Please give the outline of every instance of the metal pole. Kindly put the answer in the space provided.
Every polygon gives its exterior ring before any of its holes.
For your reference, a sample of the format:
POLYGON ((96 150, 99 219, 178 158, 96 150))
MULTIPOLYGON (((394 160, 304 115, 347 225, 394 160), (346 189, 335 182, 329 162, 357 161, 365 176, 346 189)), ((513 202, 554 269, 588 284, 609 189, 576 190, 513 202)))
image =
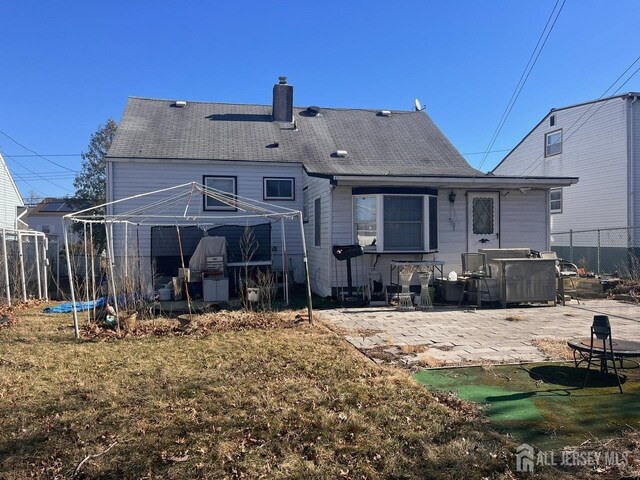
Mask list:
POLYGON ((116 325, 117 333, 120 334, 120 322, 118 304, 117 295, 114 272, 114 261, 115 263, 113 248, 113 233, 112 224, 105 222, 105 229, 107 245, 109 265, 109 275, 108 286, 111 282, 111 290, 113 294, 113 299, 114 307, 116 314, 116 325))
POLYGON ((288 259, 286 243, 286 237, 284 221, 286 220, 282 216, 281 221, 282 249, 283 249, 282 256, 283 280, 284 285, 283 286, 284 299, 285 305, 289 305, 289 299, 288 276, 288 259))
POLYGON ((94 320, 96 317, 96 294, 95 271, 95 254, 94 249, 95 251, 93 240, 93 224, 89 224, 89 230, 91 259, 91 280, 92 290, 93 306, 93 310, 94 320))
POLYGON ((18 231, 18 248, 20 265, 21 275, 21 280, 23 296, 23 301, 27 302, 27 295, 25 275, 24 262, 23 252, 22 239, 22 234, 18 231))
POLYGON ((570 236, 570 262, 573 263, 573 231, 571 228, 569 232, 570 236))
MULTIPOLYGON (((84 280, 85 286, 85 293, 87 304, 89 301, 89 279, 88 264, 87 229, 87 225, 83 223, 83 238, 84 250, 85 276, 84 280)), ((87 315, 87 325, 91 324, 90 323, 91 313, 89 308, 86 309, 87 315)))
POLYGON ((600 230, 597 230, 597 274, 600 275, 601 261, 601 234, 600 230))
POLYGON ((7 248, 6 237, 6 230, 2 227, 2 243, 3 251, 4 273, 6 285, 6 290, 7 302, 10 307, 11 305, 11 299, 10 282, 8 262, 7 248))
POLYGON ((43 264, 44 282, 43 287, 45 300, 47 301, 49 300, 48 293, 48 268, 49 264, 48 251, 48 237, 45 235, 43 238, 43 264))
POLYGON ((125 223, 124 226, 124 276, 126 280, 128 277, 128 258, 129 254, 128 247, 128 223, 125 223))
POLYGON ((38 299, 42 299, 42 286, 41 282, 40 261, 40 257, 38 247, 38 236, 34 234, 34 243, 35 257, 36 271, 38 290, 38 299))
POLYGON ((309 323, 313 323, 313 317, 311 285, 309 269, 307 252, 305 236, 304 231, 304 226, 301 212, 297 212, 298 214, 301 235, 302 239, 303 257, 303 261, 305 270, 307 298, 308 306, 308 311, 309 323))
POLYGON ((60 277, 60 247, 59 236, 57 236, 56 243, 56 250, 55 254, 56 262, 56 281, 57 299, 61 299, 60 277))
POLYGON ((79 331, 77 309, 74 286, 73 283, 73 274, 71 264, 71 253, 69 248, 68 235, 68 228, 64 217, 62 221, 63 225, 64 243, 65 244, 66 260, 68 272, 68 276, 70 287, 70 291, 72 304, 72 308, 74 329, 74 334, 76 339, 80 338, 79 331))

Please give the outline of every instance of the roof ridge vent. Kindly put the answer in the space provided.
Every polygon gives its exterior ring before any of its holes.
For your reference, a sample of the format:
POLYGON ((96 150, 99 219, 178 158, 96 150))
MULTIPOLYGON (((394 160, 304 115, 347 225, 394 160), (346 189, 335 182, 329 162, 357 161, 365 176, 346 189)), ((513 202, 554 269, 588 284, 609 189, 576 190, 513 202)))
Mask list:
POLYGON ((180 108, 185 108, 187 105, 187 103, 188 102, 179 100, 180 101, 175 101, 174 105, 173 106, 180 108))

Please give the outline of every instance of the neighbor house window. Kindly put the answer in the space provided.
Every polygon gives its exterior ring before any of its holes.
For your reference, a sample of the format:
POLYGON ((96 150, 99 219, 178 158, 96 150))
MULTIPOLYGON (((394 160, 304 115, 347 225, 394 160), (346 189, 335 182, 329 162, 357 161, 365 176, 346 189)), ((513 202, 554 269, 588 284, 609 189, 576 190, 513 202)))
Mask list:
POLYGON ((295 183, 294 178, 263 178, 263 196, 264 200, 295 200, 295 183))
POLYGON ((365 187, 361 189, 354 188, 353 207, 354 240, 366 250, 380 252, 425 252, 437 250, 438 245, 437 216, 437 192, 433 189, 422 189, 418 192, 413 189, 406 189, 394 187, 373 189, 365 187), (369 193, 370 190, 376 190, 382 193, 369 193), (406 194, 402 193, 406 190, 411 190, 406 194), (421 190, 428 190, 423 195, 421 190), (359 196, 360 190, 365 194, 359 196))
POLYGON ((562 130, 558 130, 553 132, 547 133, 545 136, 545 156, 551 156, 556 155, 562 153, 562 130))
POLYGON ((321 246, 321 215, 322 217, 321 208, 321 198, 316 198, 314 204, 314 246, 321 246))
POLYGON ((225 176, 203 176, 203 182, 207 189, 211 189, 208 195, 204 195, 204 210, 218 210, 234 211, 237 209, 232 205, 235 199, 237 184, 237 177, 225 176))
POLYGON ((309 196, 308 187, 304 187, 303 190, 303 211, 302 209, 303 222, 308 222, 309 218, 309 196))
POLYGON ((562 213, 562 188, 552 189, 550 191, 550 213, 562 213))
POLYGON ((369 250, 376 250, 377 236, 377 195, 353 196, 353 213, 356 243, 369 250))
POLYGON ((48 234, 52 233, 51 231, 51 227, 48 225, 42 225, 41 230, 43 233, 48 234))

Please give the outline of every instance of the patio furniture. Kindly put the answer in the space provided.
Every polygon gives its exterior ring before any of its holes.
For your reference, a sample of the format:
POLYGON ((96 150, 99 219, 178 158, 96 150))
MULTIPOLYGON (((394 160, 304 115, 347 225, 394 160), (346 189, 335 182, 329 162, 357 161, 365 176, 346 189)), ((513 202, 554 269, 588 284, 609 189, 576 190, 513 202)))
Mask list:
POLYGON ((347 279, 347 293, 342 295, 342 303, 354 305, 361 303, 354 293, 353 289, 352 268, 351 259, 363 256, 364 250, 362 246, 356 244, 354 245, 333 245, 332 252, 337 261, 346 261, 347 279))
POLYGON ((368 273, 367 295, 370 306, 388 306, 388 295, 386 287, 383 280, 382 274, 374 268, 368 273))
POLYGON ((404 269, 399 272, 399 280, 401 284, 402 289, 399 295, 398 302, 398 310, 405 311, 409 311, 414 309, 413 303, 410 290, 410 283, 414 273, 413 269, 404 269))
POLYGON ((540 257, 544 259, 552 259, 556 261, 556 266, 558 282, 558 295, 561 299, 562 304, 564 307, 566 303, 565 296, 567 293, 574 294, 573 298, 580 304, 580 302, 577 296, 577 289, 575 284, 573 278, 578 276, 578 269, 576 265, 558 257, 555 251, 545 251, 540 253, 540 257), (565 280, 569 281, 572 289, 566 290, 565 280))
POLYGON ((610 322, 608 316, 604 315, 595 315, 591 329, 590 346, 587 361, 587 372, 583 386, 585 388, 588 381, 591 365, 594 359, 599 362, 601 372, 608 373, 608 362, 611 360, 621 395, 623 391, 616 365, 616 357, 613 345, 610 322), (602 340, 602 348, 594 349, 594 339, 602 340), (607 350, 607 341, 608 340, 609 347, 607 350))
MULTIPOLYGON (((432 260, 393 260, 390 262, 389 281, 389 286, 390 292, 394 292, 398 293, 401 284, 399 275, 401 270, 404 266, 413 266, 417 268, 428 267, 432 273, 432 279, 440 278, 441 283, 444 279, 443 271, 445 263, 443 260, 432 260), (394 272, 396 273, 395 283, 394 281, 394 272), (436 275, 438 272, 439 276, 436 275)), ((441 292, 441 299, 443 299, 442 294, 442 289, 441 292)))
POLYGON ((485 253, 474 253, 468 252, 461 254, 462 264, 462 268, 464 280, 464 288, 458 304, 460 306, 465 298, 470 294, 475 295, 479 310, 482 304, 482 298, 483 294, 487 295, 490 303, 492 300, 491 295, 487 279, 489 276, 485 253), (471 285, 476 290, 473 291, 468 288, 471 285))
POLYGON ((420 310, 433 311, 434 309, 432 302, 429 288, 429 284, 432 276, 432 272, 423 272, 419 273, 421 288, 419 299, 417 304, 416 309, 420 310))

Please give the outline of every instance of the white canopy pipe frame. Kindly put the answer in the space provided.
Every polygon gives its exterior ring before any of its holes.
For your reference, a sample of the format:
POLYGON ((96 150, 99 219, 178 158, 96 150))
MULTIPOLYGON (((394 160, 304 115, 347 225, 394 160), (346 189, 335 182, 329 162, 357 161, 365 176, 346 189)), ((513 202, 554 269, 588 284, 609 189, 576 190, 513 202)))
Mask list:
POLYGON ((21 281, 23 296, 23 301, 26 302, 27 300, 27 294, 25 274, 24 260, 22 240, 22 234, 19 230, 18 235, 18 250, 20 267, 21 275, 21 281))
MULTIPOLYGON (((114 247, 113 242, 113 224, 135 225, 164 226, 187 226, 201 221, 210 222, 217 220, 227 221, 240 218, 266 218, 273 221, 282 220, 284 230, 284 220, 298 218, 303 249, 303 258, 307 296, 309 322, 313 322, 313 316, 310 275, 302 215, 300 211, 218 190, 195 182, 191 182, 131 196, 75 212, 64 216, 67 221, 94 224, 104 224, 107 231, 107 248, 110 259, 110 280, 114 297, 114 306, 117 313, 115 280, 113 276, 114 247), (190 202, 195 191, 244 213, 227 212, 221 215, 213 215, 189 214, 190 202), (188 190, 120 214, 98 213, 103 208, 108 212, 111 206, 124 202, 164 193, 168 194, 188 188, 188 190), (164 214, 165 211, 179 204, 182 200, 187 200, 183 215, 174 215, 164 214), (154 208, 161 210, 155 214, 151 212, 154 208)), ((79 336, 77 326, 77 312, 73 282, 70 275, 70 284, 72 300, 72 307, 76 337, 79 336)), ((68 247, 68 235, 65 223, 65 240, 68 268, 72 275, 70 264, 70 253, 68 247)), ((283 269, 288 271, 286 254, 283 269)), ((285 242, 282 250, 286 250, 285 242)))
POLYGON ((5 283, 5 291, 8 305, 11 306, 12 302, 9 267, 8 259, 7 234, 11 233, 16 235, 18 239, 18 250, 20 266, 22 297, 25 302, 28 297, 25 273, 24 258, 24 252, 22 242, 24 237, 34 237, 36 268, 38 279, 38 298, 44 298, 48 299, 47 284, 47 279, 46 258, 48 250, 48 243, 45 233, 32 230, 23 230, 4 227, 0 229, 2 237, 1 243, 4 268, 3 274, 5 283), (42 257, 42 266, 40 263, 40 256, 39 245, 41 244, 43 248, 42 257), (41 281, 41 274, 44 278, 44 293, 41 281), (40 237, 41 242, 37 242, 40 237))
POLYGON ((6 229, 2 227, 2 238, 3 258, 4 272, 6 291, 6 296, 8 305, 11 306, 11 293, 9 272, 8 263, 8 259, 6 237, 6 229))
POLYGON ((48 281, 48 271, 47 267, 49 266, 48 253, 48 239, 46 235, 43 236, 42 248, 43 250, 42 252, 44 279, 43 285, 44 293, 44 297, 47 302, 49 299, 48 292, 49 294, 48 286, 49 288, 48 281))
POLYGON ((68 231, 68 227, 67 223, 70 222, 67 217, 67 215, 65 215, 62 220, 63 226, 64 241, 65 247, 67 268, 69 280, 72 305, 73 317, 74 335, 77 340, 80 337, 79 330, 77 310, 75 294, 75 290, 73 284, 73 275, 71 265, 71 255, 69 250, 68 231))

